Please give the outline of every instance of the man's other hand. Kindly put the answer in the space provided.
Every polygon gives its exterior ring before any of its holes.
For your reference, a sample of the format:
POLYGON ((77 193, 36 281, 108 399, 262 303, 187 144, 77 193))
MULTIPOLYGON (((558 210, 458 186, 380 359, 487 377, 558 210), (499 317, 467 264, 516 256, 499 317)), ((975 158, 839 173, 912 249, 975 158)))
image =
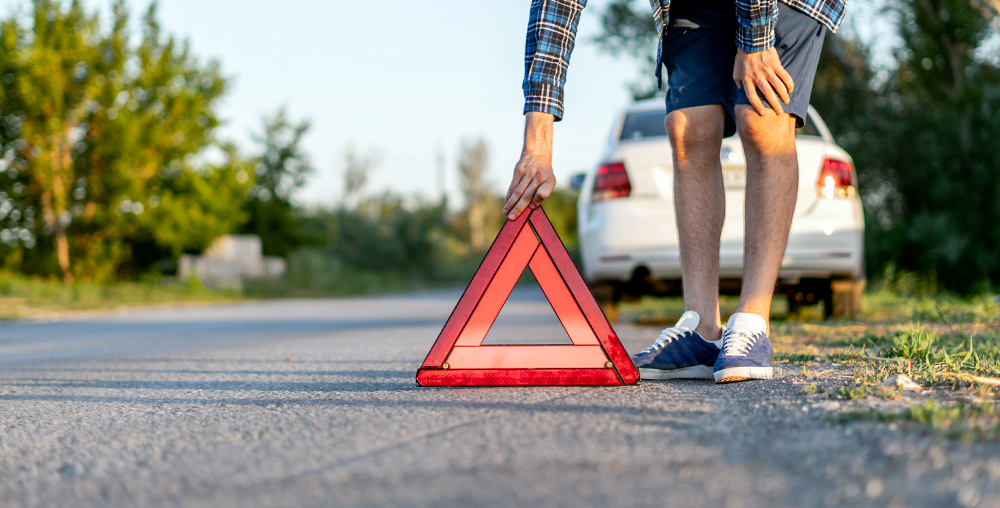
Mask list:
POLYGON ((738 48, 732 79, 743 89, 749 101, 759 115, 765 116, 767 112, 757 93, 757 88, 761 91, 776 114, 780 115, 784 113, 781 103, 787 104, 790 100, 789 95, 793 90, 794 84, 791 77, 782 66, 776 51, 773 47, 762 52, 750 53, 738 48))
POLYGON ((520 158, 515 167, 512 181, 507 193, 503 211, 509 220, 514 220, 527 208, 535 208, 550 195, 556 184, 551 162, 552 156, 552 130, 554 118, 551 114, 536 112, 528 112, 525 118, 524 144, 520 158))

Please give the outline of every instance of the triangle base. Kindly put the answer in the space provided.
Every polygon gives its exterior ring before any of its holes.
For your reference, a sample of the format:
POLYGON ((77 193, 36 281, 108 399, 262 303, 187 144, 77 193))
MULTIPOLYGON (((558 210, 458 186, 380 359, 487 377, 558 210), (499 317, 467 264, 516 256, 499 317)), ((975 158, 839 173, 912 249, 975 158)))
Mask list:
POLYGON ((433 369, 421 368, 417 374, 417 384, 426 387, 473 387, 496 386, 619 386, 623 384, 615 370, 610 368, 590 369, 433 369))

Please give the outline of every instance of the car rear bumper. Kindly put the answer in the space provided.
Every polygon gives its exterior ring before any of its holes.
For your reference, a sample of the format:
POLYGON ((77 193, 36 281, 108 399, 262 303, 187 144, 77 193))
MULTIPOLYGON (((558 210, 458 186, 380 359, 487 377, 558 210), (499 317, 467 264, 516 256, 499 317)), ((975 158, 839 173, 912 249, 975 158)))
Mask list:
MULTIPOLYGON (((674 213, 656 213, 657 208, 629 203, 628 198, 596 204, 590 207, 586 223, 580 224, 580 243, 585 279, 590 283, 631 280, 637 269, 646 269, 652 279, 668 280, 682 277, 674 213)), ((794 219, 779 277, 787 279, 800 278, 863 278, 864 235, 863 222, 858 204, 851 199, 820 200, 794 219)), ((739 238, 722 241, 720 252, 720 278, 741 278, 743 274, 743 241, 739 238)))

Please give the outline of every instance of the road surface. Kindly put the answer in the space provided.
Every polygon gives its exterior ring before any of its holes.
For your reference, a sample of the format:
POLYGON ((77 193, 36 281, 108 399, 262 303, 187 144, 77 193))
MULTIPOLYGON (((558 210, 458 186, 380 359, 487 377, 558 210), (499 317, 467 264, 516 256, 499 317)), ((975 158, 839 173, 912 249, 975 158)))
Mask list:
MULTIPOLYGON (((1000 506, 1000 444, 958 442, 872 423, 831 424, 821 404, 806 403, 800 393, 805 383, 792 367, 780 368, 774 381, 719 386, 702 381, 646 382, 630 387, 431 389, 416 386, 414 373, 461 293, 454 290, 385 297, 257 302, 232 305, 127 311, 0 325, 0 507, 46 507, 535 506, 719 506, 724 507, 899 506, 1000 506)), ((524 336, 542 342, 568 341, 539 291, 518 289, 487 339, 500 344, 524 336)), ((631 353, 648 346, 659 330, 623 325, 616 328, 631 353)))

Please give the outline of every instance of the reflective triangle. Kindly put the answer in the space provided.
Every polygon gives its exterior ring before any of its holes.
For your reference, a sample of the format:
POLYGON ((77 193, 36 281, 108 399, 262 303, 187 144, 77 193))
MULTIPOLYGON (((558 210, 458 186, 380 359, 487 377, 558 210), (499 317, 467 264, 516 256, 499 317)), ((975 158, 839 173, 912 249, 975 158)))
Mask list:
POLYGON ((417 382, 423 386, 550 385, 612 385, 631 384, 638 381, 638 373, 603 313, 587 287, 541 207, 524 212, 516 221, 506 222, 443 329, 417 374, 417 382), (484 340, 521 274, 526 268, 531 270, 573 345, 482 345, 484 340))

